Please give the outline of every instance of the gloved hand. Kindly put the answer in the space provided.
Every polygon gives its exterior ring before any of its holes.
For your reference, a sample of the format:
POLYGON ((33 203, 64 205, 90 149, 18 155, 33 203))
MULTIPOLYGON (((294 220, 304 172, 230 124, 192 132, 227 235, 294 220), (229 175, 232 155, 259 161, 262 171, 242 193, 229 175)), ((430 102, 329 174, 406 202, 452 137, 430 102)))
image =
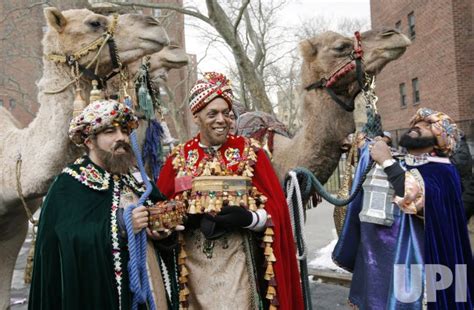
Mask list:
POLYGON ((212 221, 213 221, 221 226, 225 227, 234 228, 239 228, 246 227, 252 224, 253 216, 252 212, 240 206, 224 206, 218 214, 214 216, 207 215, 206 217, 212 221))

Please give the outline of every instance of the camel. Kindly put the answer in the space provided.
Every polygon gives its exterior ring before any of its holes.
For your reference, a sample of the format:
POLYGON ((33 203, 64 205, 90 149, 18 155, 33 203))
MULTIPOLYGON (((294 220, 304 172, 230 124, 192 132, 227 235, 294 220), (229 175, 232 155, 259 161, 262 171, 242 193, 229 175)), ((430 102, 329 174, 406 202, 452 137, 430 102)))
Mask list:
MULTIPOLYGON (((322 89, 304 90, 307 86, 329 76, 348 61, 348 56, 353 50, 354 38, 349 38, 334 32, 325 32, 317 36, 303 41, 299 45, 303 60, 301 71, 301 95, 303 99, 301 109, 302 127, 292 138, 276 133, 274 137, 272 162, 281 181, 288 171, 298 166, 307 168, 315 174, 323 185, 335 170, 342 153, 341 143, 348 134, 355 132, 354 112, 347 112, 334 101, 327 92, 322 89)), ((363 63, 366 74, 373 76, 377 74, 390 62, 400 57, 405 51, 411 41, 397 30, 391 30, 373 31, 362 33, 363 63)), ((335 83, 333 89, 339 97, 347 102, 351 101, 360 91, 357 81, 355 69, 335 83)))
MULTIPOLYGON (((115 17, 96 14, 86 9, 61 11, 55 8, 45 8, 44 13, 49 28, 43 38, 43 75, 38 83, 40 108, 35 119, 25 129, 20 129, 14 123, 7 120, 11 117, 7 115, 1 117, 0 144, 0 254, 0 310, 9 308, 11 279, 17 255, 27 232, 27 220, 16 189, 17 184, 15 170, 18 156, 21 155, 22 161, 21 177, 22 193, 33 212, 38 205, 37 199, 45 194, 54 177, 59 173, 66 163, 72 162, 78 153, 78 148, 70 143, 67 134, 69 123, 72 116, 74 95, 73 87, 68 87, 63 91, 52 94, 49 91, 58 89, 73 79, 70 68, 64 63, 55 63, 45 56, 51 54, 70 55, 92 42, 102 35, 113 22, 115 17)), ((124 66, 144 56, 158 51, 169 44, 168 36, 157 20, 151 17, 133 14, 118 15, 114 35, 118 54, 124 66)), ((108 48, 106 45, 99 58, 98 74, 104 77, 110 70, 111 64, 108 48)), ((90 62, 98 51, 91 51, 78 60, 82 64, 90 62)))

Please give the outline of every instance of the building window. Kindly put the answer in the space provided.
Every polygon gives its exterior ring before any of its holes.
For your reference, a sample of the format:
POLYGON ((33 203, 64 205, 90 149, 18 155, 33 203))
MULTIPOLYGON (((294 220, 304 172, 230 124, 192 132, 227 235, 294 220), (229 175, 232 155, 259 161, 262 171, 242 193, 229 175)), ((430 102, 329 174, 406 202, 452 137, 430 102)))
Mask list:
POLYGON ((410 39, 415 39, 415 19, 414 12, 412 12, 408 14, 408 27, 410 39))
POLYGON ((12 110, 15 108, 16 104, 15 100, 14 99, 10 99, 9 102, 9 109, 12 110))
POLYGON ((3 99, 0 99, 0 107, 3 107, 4 105, 3 99))
POLYGON ((405 83, 401 83, 400 85, 399 83, 400 100, 401 107, 406 107, 406 90, 405 83))
POLYGON ((397 21, 395 25, 395 28, 400 31, 401 31, 401 21, 397 21))
POLYGON ((161 10, 159 9, 155 9, 157 8, 153 9, 153 16, 156 17, 160 17, 161 15, 161 10))
POLYGON ((415 79, 412 79, 413 99, 413 103, 415 104, 419 104, 420 100, 419 87, 418 79, 417 78, 413 78, 415 79))

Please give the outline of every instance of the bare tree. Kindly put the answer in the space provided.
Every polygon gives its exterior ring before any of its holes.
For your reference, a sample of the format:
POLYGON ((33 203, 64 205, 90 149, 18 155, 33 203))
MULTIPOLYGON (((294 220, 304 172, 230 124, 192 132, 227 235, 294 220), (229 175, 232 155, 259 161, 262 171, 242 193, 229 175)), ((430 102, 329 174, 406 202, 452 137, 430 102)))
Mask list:
MULTIPOLYGON (((221 4, 214 0, 206 0, 207 14, 202 13, 196 8, 185 8, 170 4, 134 3, 126 3, 116 2, 117 5, 175 10, 180 13, 192 16, 209 25, 216 31, 225 42, 232 52, 236 63, 241 81, 244 81, 245 85, 243 94, 248 91, 254 108, 269 113, 273 113, 271 102, 265 90, 265 85, 263 75, 259 69, 264 62, 264 58, 266 46, 261 44, 265 38, 258 38, 255 31, 251 19, 251 10, 264 12, 261 0, 256 7, 250 6, 250 0, 243 0, 237 8, 237 1, 230 1, 230 6, 224 8, 221 4), (253 59, 248 51, 250 44, 255 52, 253 59), (239 30, 245 22, 246 31, 242 32, 239 30)), ((275 6, 276 11, 279 6, 275 6)))

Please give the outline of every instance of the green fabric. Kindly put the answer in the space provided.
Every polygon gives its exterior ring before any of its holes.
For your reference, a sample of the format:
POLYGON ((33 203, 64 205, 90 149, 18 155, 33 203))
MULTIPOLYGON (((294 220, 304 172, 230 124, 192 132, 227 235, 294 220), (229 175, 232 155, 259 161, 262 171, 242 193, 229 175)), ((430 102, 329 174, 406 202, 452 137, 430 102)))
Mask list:
MULTIPOLYGON (((29 309, 42 309, 46 310, 59 309, 73 310, 78 309, 119 309, 113 262, 110 221, 111 217, 112 194, 114 183, 111 177, 108 189, 100 191, 86 186, 68 174, 62 173, 56 179, 52 185, 45 200, 41 214, 35 252, 33 275, 30 292, 29 309)), ((127 266, 128 260, 128 253, 125 242, 121 239, 122 295, 122 309, 131 309, 132 294, 129 289, 127 266)), ((155 201, 164 199, 155 186, 150 199, 155 201)), ((86 158, 82 164, 69 166, 72 170, 80 172, 80 168, 90 163, 90 159, 86 158)), ((98 171, 103 174, 103 170, 95 166, 98 171)))

